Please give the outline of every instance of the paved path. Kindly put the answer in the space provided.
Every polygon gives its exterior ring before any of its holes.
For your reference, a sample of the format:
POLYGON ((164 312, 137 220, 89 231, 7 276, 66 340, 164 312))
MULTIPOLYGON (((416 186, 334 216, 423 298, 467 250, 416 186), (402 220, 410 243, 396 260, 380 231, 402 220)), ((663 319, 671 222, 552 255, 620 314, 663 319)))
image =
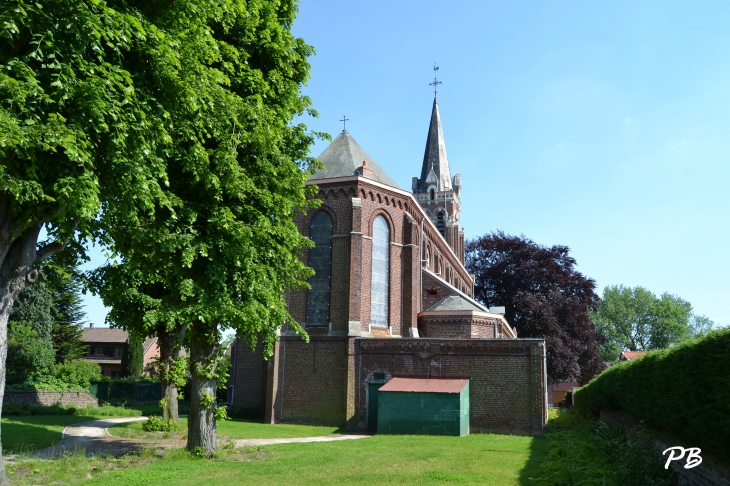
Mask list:
POLYGON ((279 444, 294 443, 324 442, 361 439, 370 437, 370 435, 361 434, 343 435, 318 436, 314 437, 296 438, 285 438, 263 439, 239 439, 235 441, 236 445, 241 447, 248 446, 259 446, 279 444))

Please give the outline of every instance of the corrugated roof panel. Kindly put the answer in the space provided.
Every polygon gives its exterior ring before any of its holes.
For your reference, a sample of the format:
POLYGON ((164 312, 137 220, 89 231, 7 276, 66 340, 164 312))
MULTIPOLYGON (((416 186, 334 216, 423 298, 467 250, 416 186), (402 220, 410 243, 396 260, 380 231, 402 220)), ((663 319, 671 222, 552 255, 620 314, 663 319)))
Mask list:
POLYGON ((417 378, 395 377, 379 389, 379 391, 386 392, 422 392, 445 393, 460 393, 468 383, 470 379, 462 378, 417 378))

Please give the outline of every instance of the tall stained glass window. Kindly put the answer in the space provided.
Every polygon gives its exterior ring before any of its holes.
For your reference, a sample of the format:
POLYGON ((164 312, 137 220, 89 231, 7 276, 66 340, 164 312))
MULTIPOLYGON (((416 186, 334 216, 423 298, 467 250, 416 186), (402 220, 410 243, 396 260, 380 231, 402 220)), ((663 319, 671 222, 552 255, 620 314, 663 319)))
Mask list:
POLYGON ((372 273, 371 296, 371 316, 370 321, 372 325, 386 327, 388 324, 388 307, 389 263, 389 228, 384 216, 379 216, 374 219, 373 228, 372 251, 372 273))
POLYGON ((327 326, 329 322, 330 284, 331 271, 332 223, 331 217, 325 211, 319 211, 312 220, 310 230, 310 239, 315 243, 315 247, 309 250, 309 265, 316 273, 308 280, 311 287, 308 294, 307 321, 307 326, 327 326))

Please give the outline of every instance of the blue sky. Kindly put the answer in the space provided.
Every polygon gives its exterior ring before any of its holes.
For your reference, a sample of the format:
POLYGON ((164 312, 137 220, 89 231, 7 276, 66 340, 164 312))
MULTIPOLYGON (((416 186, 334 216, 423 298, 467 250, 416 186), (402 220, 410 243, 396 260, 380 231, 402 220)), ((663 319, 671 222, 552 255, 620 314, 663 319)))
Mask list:
MULTIPOLYGON (((670 292, 692 302, 695 311, 721 324, 730 324, 730 196, 730 28, 730 2, 621 1, 611 2, 545 1, 371 2, 303 0, 293 32, 315 47, 310 81, 305 89, 321 117, 302 119, 312 129, 338 135, 343 114, 349 118, 348 131, 403 189, 410 189, 412 177, 420 174, 432 101, 433 64, 439 64, 439 103, 452 173, 462 173, 462 222, 469 238, 499 229, 511 234, 522 234, 543 245, 569 245, 581 272, 596 280, 599 291, 608 284, 641 285, 656 293, 670 292)), ((101 325, 106 314, 97 299, 87 297, 88 318, 101 325)), ((312 150, 317 156, 327 145, 321 141, 312 150)))

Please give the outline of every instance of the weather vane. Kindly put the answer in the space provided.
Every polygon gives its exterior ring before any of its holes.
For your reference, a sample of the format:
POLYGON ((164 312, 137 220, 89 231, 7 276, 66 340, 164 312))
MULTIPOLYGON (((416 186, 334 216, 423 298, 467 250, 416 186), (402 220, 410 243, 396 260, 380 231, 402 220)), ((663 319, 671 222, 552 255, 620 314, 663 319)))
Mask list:
POLYGON ((343 115, 343 119, 340 120, 338 120, 343 122, 343 131, 346 131, 346 121, 349 121, 349 119, 347 119, 345 115, 343 115))
POLYGON ((436 98, 437 90, 437 86, 443 82, 437 80, 436 72, 440 69, 439 68, 435 63, 433 68, 434 72, 434 81, 431 83, 429 83, 430 86, 434 86, 434 95, 436 98))

